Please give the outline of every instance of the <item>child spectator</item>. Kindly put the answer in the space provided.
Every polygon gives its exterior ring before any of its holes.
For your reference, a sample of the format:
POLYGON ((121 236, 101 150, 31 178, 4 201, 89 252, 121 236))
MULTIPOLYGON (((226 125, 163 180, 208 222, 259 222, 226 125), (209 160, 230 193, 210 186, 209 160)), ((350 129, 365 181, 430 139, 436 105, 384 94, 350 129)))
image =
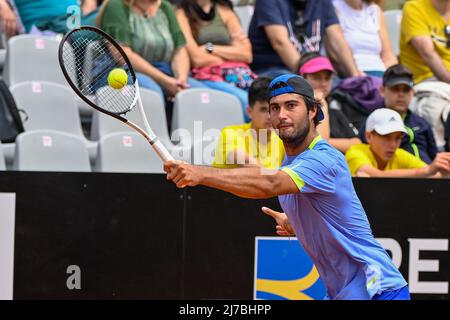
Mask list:
POLYGON ((439 153, 433 162, 429 165, 411 154, 399 148, 404 134, 408 134, 400 115, 396 111, 386 108, 374 110, 367 119, 366 126, 366 138, 369 144, 358 144, 351 147, 346 154, 346 158, 352 175, 362 177, 440 177, 448 176, 450 173, 450 153, 439 153))
POLYGON ((213 166, 221 168, 232 168, 247 165, 258 165, 270 169, 278 168, 281 164, 284 158, 284 149, 282 141, 272 129, 272 124, 270 120, 269 107, 269 96, 270 92, 269 85, 272 79, 268 78, 260 77, 253 82, 249 89, 249 104, 247 111, 252 121, 248 124, 229 126, 222 129, 221 136, 216 151, 213 166))
MULTIPOLYGON (((432 129, 426 120, 409 110, 408 107, 414 95, 413 84, 413 78, 412 74, 407 68, 402 65, 398 64, 387 69, 383 77, 383 85, 380 89, 380 93, 384 98, 384 106, 397 112, 401 115, 409 135, 405 135, 401 143, 400 147, 427 163, 431 163, 435 157, 437 152, 437 148, 432 129)), ((360 129, 360 139, 365 143, 367 142, 365 138, 365 125, 360 129)))

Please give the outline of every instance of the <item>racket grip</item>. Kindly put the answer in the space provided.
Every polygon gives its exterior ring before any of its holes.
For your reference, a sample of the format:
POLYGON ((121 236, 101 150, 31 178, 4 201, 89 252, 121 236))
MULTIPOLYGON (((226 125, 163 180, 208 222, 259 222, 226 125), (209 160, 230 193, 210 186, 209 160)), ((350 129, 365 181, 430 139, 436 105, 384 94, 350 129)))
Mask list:
POLYGON ((174 160, 173 156, 170 154, 166 147, 162 144, 160 140, 158 139, 152 146, 158 155, 163 161, 174 160))

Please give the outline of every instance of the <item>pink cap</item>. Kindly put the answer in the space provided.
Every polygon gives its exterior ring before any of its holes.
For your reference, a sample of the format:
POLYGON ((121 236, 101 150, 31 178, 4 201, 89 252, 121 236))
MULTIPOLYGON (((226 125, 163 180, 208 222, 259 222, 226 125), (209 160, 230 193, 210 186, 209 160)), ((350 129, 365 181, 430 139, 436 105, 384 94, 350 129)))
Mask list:
POLYGON ((299 70, 301 75, 309 74, 314 73, 321 71, 326 70, 333 72, 335 72, 335 70, 332 65, 330 61, 327 57, 321 56, 312 59, 306 62, 299 70))

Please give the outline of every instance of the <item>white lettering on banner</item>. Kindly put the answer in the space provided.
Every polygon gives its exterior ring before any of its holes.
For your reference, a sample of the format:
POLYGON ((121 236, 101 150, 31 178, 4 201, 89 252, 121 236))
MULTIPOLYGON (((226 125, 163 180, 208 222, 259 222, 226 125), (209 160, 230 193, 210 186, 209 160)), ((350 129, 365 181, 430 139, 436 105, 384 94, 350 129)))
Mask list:
POLYGON ((0 300, 13 300, 13 282, 14 260, 14 242, 15 220, 15 201, 16 195, 13 193, 0 193, 0 300))
POLYGON ((446 294, 448 294, 448 288, 449 286, 448 281, 436 282, 438 281, 419 281, 419 272, 439 272, 439 260, 429 260, 419 259, 419 255, 420 251, 448 251, 448 239, 412 239, 412 238, 408 240, 410 245, 409 263, 409 286, 412 293, 446 294))

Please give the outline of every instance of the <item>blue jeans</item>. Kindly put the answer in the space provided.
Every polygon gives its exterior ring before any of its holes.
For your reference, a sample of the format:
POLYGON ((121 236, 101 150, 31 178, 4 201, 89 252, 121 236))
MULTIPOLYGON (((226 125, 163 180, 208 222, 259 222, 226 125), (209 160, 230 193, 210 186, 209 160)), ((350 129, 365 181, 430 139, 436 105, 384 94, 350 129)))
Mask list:
POLYGON ((396 290, 385 291, 380 294, 376 294, 376 295, 372 297, 372 300, 411 300, 408 286, 403 287, 403 288, 396 290))
MULTIPOLYGON (((136 73, 136 76, 138 80, 140 88, 145 88, 156 92, 157 93, 162 97, 163 101, 165 100, 163 90, 157 82, 150 77, 144 74, 140 73, 136 73)), ((188 83, 190 86, 190 88, 208 88, 204 84, 199 81, 194 79, 194 78, 189 77, 188 79, 188 83)))
POLYGON ((247 114, 246 109, 248 105, 248 94, 246 90, 237 87, 233 84, 226 82, 220 82, 205 80, 206 81, 201 81, 203 84, 212 89, 228 93, 233 95, 238 98, 241 104, 243 114, 245 121, 245 122, 249 122, 251 120, 247 114))

